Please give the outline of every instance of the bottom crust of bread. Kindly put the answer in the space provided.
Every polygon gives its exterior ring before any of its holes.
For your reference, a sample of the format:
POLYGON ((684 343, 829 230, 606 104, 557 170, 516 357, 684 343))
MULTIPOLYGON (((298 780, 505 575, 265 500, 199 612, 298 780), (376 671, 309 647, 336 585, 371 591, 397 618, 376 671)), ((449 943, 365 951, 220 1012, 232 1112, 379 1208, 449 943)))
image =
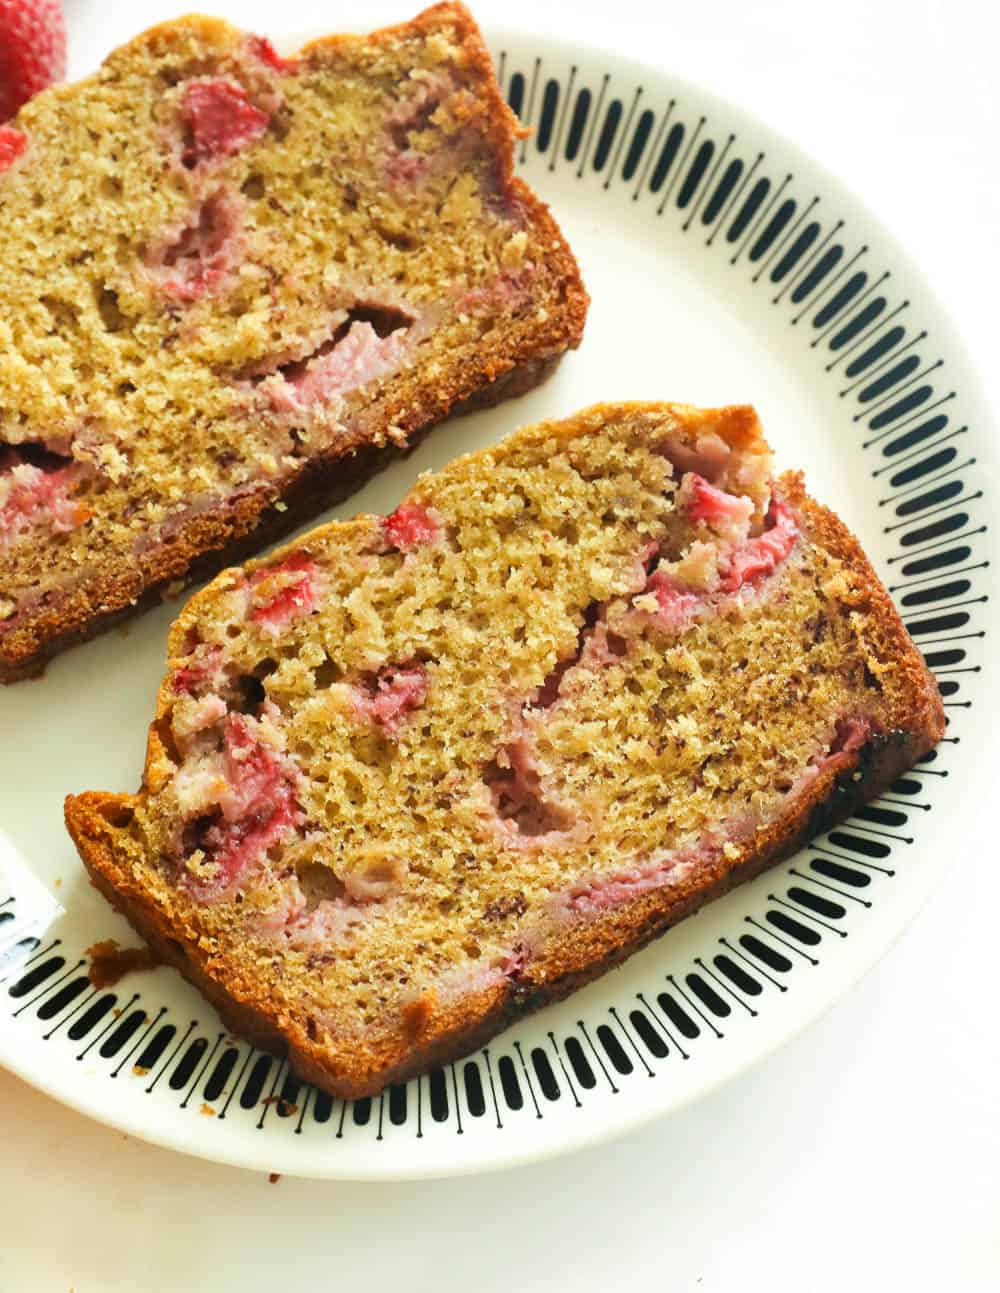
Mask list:
POLYGON ((128 808, 125 796, 94 793, 67 800, 66 821, 95 886, 126 918, 162 962, 178 969, 212 1004, 226 1026, 261 1049, 287 1059, 297 1076, 342 1099, 358 1099, 469 1054, 520 1018, 564 998, 621 963, 707 903, 791 856, 814 836, 848 817, 858 805, 878 795, 937 742, 937 732, 929 727, 923 732, 894 732, 872 738, 856 751, 854 763, 833 776, 824 773, 801 799, 792 816, 746 856, 714 875, 693 877, 689 888, 653 891, 609 913, 589 927, 585 944, 576 931, 531 967, 531 975, 489 993, 490 1001, 467 1000, 459 1012, 425 1042, 417 1038, 403 1061, 375 1073, 332 1066, 328 1053, 303 1035, 298 1041, 288 1041, 264 1009, 236 997, 200 964, 195 937, 187 939, 150 904, 115 863, 112 836, 117 817, 128 808))

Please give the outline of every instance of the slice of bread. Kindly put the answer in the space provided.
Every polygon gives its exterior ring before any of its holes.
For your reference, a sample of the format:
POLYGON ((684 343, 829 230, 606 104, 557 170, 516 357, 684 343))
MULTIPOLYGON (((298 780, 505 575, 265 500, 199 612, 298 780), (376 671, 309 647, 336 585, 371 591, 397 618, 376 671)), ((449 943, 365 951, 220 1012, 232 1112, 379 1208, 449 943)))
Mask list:
POLYGON ((941 737, 944 719, 938 690, 859 546, 837 517, 808 498, 798 474, 772 479, 771 458, 752 409, 629 404, 597 406, 563 422, 539 424, 421 479, 394 513, 323 526, 267 560, 225 572, 189 602, 174 626, 139 794, 88 793, 67 799, 66 821, 96 884, 163 956, 201 988, 231 1025, 263 1046, 286 1049, 294 1069, 336 1095, 359 1096, 469 1051, 515 1017, 588 981, 715 896, 771 865, 892 781, 941 737))
POLYGON ((581 335, 588 302, 574 259, 548 209, 511 173, 518 122, 504 103, 478 30, 464 6, 449 2, 372 36, 325 38, 283 61, 267 42, 214 19, 190 16, 153 29, 112 54, 95 77, 37 95, 6 130, 0 205, 0 682, 38 672, 47 656, 144 604, 248 554, 347 494, 449 413, 518 394, 544 378, 581 335))

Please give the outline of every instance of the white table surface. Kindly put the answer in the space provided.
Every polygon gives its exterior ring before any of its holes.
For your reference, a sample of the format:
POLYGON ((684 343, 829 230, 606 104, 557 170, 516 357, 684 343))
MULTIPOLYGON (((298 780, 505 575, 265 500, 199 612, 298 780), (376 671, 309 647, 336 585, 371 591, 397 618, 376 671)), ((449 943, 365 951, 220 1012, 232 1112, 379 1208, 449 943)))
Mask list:
MULTIPOLYGON (((940 892, 876 970, 830 1014, 759 1068, 684 1111, 608 1146, 513 1172, 474 1179, 386 1186, 278 1181, 157 1150, 83 1119, 2 1073, 0 1079, 0 1293, 157 1293, 178 1290, 302 1293, 331 1289, 592 1290, 623 1287, 662 1290, 975 1290, 1000 1288, 1000 1047, 996 1025, 995 912, 1000 905, 1000 857, 983 820, 973 824, 980 846, 961 849, 948 891, 940 892)), ((978 0, 750 0, 653 6, 634 0, 559 2, 478 0, 480 21, 558 32, 643 55, 729 96, 790 135, 858 190, 919 259, 996 396, 994 311, 1000 298, 997 35, 978 0), (835 82, 835 99, 816 90, 835 82)), ((408 15, 410 6, 299 0, 213 0, 210 9, 260 31, 361 28, 408 15)), ((183 0, 67 0, 73 75, 90 71, 111 45, 184 7, 183 0)))

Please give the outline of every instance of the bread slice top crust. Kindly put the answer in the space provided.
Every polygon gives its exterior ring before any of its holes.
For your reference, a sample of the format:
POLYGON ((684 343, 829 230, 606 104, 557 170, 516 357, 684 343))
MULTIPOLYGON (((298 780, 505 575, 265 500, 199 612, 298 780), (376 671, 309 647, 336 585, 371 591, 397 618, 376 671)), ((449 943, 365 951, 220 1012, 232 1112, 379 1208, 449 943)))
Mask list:
POLYGON ((111 54, 96 76, 39 94, 8 128, 24 147, 0 177, 0 682, 37 671, 44 657, 188 577, 245 554, 339 498, 454 407, 517 393, 547 374, 558 356, 579 342, 588 304, 575 261, 547 208, 511 173, 518 123, 504 102, 476 24, 462 4, 441 4, 408 23, 367 36, 339 36, 313 42, 292 59, 280 59, 267 42, 214 19, 194 16, 157 26, 111 54))
POLYGON ((187 605, 172 630, 141 791, 135 796, 88 794, 67 800, 67 823, 96 882, 245 1032, 290 1050, 296 1069, 338 1095, 358 1095, 470 1048, 519 1011, 582 983, 715 893, 793 849, 820 815, 875 792, 940 738, 944 717, 935 685, 856 541, 832 514, 808 499, 798 475, 773 479, 771 457, 751 408, 704 410, 669 404, 612 404, 530 428, 420 480, 393 514, 323 526, 267 560, 224 573, 187 605))

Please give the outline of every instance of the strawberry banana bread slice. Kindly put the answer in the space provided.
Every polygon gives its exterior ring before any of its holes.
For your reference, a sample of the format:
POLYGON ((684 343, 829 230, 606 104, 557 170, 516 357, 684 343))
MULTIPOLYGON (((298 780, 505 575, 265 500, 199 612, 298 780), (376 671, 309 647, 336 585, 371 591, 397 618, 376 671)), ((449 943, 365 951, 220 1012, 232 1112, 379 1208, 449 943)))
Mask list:
POLYGON ((752 409, 628 404, 595 407, 563 422, 540 424, 422 479, 392 515, 326 525, 268 560, 225 572, 187 605, 173 629, 140 794, 89 793, 67 799, 67 824, 97 885, 151 943, 205 992, 230 1025, 264 1046, 286 1050, 295 1070, 337 1095, 358 1096, 467 1052, 517 1016, 590 980, 711 898, 767 867, 884 787, 942 736, 944 715, 935 685, 856 541, 836 517, 807 497, 798 474, 772 478, 772 462, 752 409))
POLYGON ((449 412, 518 394, 543 379, 581 335, 588 302, 574 259, 546 207, 511 172, 518 125, 502 99, 477 27, 461 4, 441 4, 404 25, 363 37, 329 37, 283 60, 267 42, 215 20, 193 16, 157 27, 112 54, 94 78, 37 95, 0 137, 0 682, 37 672, 47 657, 171 587, 242 557, 345 495, 449 412))

